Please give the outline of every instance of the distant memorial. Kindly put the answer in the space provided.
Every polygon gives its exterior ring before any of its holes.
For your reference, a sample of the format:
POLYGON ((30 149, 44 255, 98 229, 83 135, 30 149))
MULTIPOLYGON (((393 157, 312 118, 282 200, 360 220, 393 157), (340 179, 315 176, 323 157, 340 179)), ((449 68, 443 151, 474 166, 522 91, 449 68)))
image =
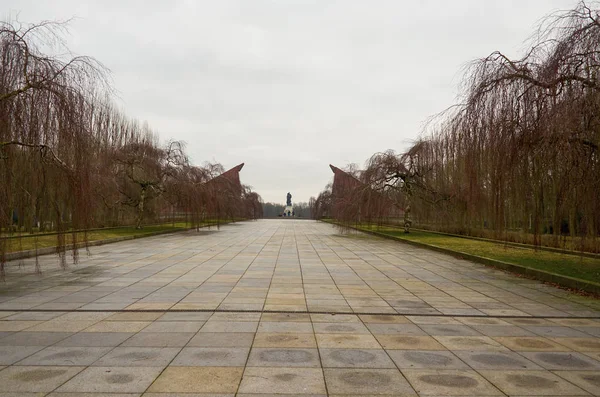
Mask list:
POLYGON ((290 192, 288 192, 287 195, 286 206, 284 210, 283 216, 286 217, 291 217, 295 215, 294 212, 292 202, 292 196, 290 192))

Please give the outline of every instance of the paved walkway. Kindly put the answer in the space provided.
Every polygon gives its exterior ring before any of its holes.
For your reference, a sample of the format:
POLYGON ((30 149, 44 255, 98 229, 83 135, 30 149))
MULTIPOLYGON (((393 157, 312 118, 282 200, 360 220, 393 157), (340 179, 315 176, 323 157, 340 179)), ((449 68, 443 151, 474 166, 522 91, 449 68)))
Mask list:
POLYGON ((91 248, 92 256, 81 255, 80 264, 61 271, 52 255, 38 258, 43 274, 33 274, 35 260, 9 264, 6 281, 0 284, 0 396, 267 396, 384 395, 405 396, 600 395, 600 301, 588 298, 442 254, 364 235, 341 236, 330 224, 285 219, 241 223, 212 230, 148 238, 91 248))

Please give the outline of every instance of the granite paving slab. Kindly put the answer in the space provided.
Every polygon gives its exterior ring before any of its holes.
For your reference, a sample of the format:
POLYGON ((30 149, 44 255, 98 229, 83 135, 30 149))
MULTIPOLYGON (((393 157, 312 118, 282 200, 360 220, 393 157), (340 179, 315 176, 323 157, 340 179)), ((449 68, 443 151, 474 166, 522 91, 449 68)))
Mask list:
POLYGON ((0 382, 3 391, 15 393, 28 392, 50 392, 52 391, 84 369, 86 367, 46 366, 11 366, 0 371, 0 382))
POLYGON ((517 370, 505 371, 487 371, 479 371, 484 377, 498 387, 500 390, 508 395, 539 396, 566 396, 589 395, 586 391, 551 372, 543 371, 521 371, 517 370))
MULTIPOLYGON (((90 393, 127 393, 144 392, 162 371, 162 367, 137 367, 133 368, 123 367, 88 367, 57 389, 58 392, 79 393, 87 392, 90 393)), ((73 368, 71 367, 59 367, 62 368, 73 368)))
POLYGON ((155 393, 182 393, 214 393, 235 394, 241 379, 243 371, 243 367, 176 367, 172 366, 165 369, 148 390, 148 392, 155 393))
POLYGON ((262 393, 281 394, 325 394, 326 391, 322 369, 288 367, 274 368, 246 367, 242 381, 239 388, 239 393, 258 394, 262 393))

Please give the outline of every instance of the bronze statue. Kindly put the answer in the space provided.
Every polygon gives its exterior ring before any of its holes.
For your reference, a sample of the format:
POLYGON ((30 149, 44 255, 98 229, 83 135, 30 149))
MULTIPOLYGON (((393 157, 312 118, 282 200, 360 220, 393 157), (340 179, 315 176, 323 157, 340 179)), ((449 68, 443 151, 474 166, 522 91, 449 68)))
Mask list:
POLYGON ((288 206, 292 206, 292 200, 291 202, 292 196, 288 191, 287 196, 287 200, 286 205, 288 206))

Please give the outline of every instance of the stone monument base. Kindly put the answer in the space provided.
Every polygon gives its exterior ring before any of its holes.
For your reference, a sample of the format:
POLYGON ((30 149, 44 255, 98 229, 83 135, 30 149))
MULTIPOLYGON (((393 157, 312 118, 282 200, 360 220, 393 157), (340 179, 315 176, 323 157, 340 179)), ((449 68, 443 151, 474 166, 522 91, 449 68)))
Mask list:
POLYGON ((286 206, 284 210, 284 215, 285 217, 289 217, 293 216, 294 210, 293 211, 293 206, 286 206))

